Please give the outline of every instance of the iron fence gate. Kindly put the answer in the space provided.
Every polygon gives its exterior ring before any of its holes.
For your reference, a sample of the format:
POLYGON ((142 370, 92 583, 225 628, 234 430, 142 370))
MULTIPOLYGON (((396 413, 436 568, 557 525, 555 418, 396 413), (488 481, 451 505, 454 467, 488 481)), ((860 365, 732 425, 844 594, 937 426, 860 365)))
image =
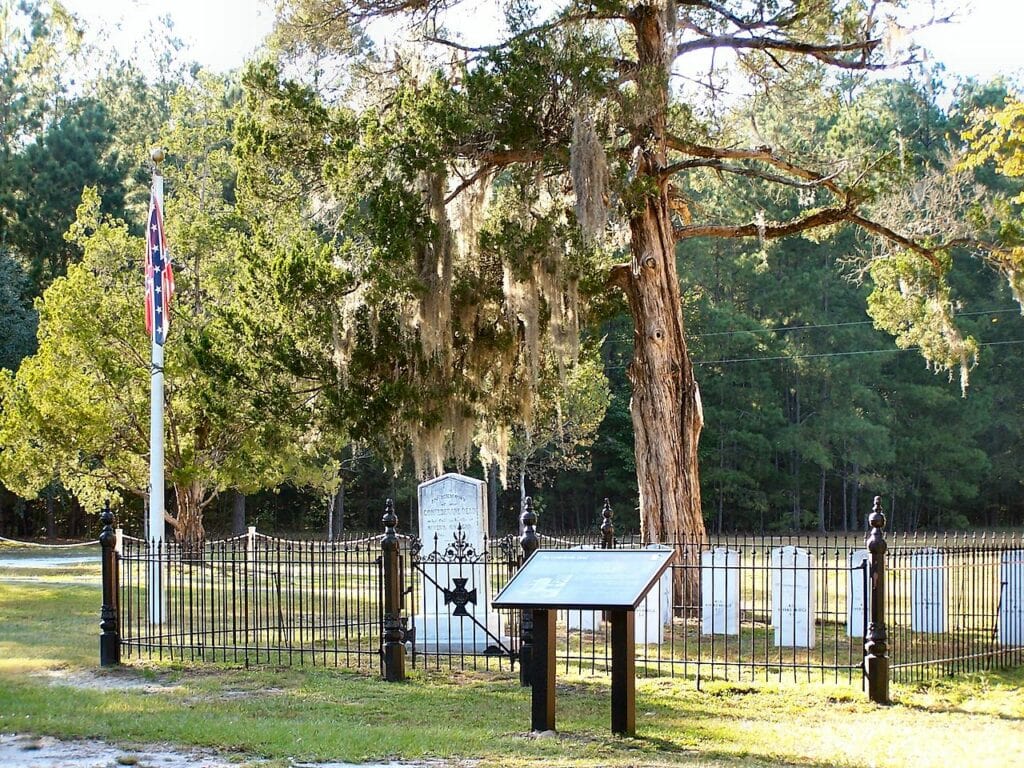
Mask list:
POLYGON ((410 583, 405 589, 408 616, 406 642, 414 666, 502 667, 514 665, 519 649, 519 618, 517 612, 494 610, 489 603, 517 569, 520 562, 518 541, 511 535, 493 539, 485 537, 479 550, 469 541, 462 527, 458 526, 450 543, 441 541, 436 536, 426 544, 414 538, 410 547, 410 583))

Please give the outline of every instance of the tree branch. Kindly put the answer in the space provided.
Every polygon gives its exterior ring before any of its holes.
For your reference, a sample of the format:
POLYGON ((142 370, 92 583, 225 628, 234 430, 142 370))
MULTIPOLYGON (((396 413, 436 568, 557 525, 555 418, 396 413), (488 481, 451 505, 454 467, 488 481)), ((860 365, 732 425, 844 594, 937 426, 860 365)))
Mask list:
MULTIPOLYGON (((791 25, 800 19, 806 14, 802 11, 797 11, 791 16, 786 16, 781 12, 775 16, 766 19, 750 20, 740 17, 719 4, 708 0, 677 0, 676 7, 693 7, 709 10, 721 16, 739 29, 745 31, 751 31, 757 29, 786 27, 791 25)), ((764 11, 764 5, 760 3, 760 10, 764 11)))
POLYGON ((476 172, 469 177, 463 180, 444 200, 444 204, 447 205, 466 189, 476 183, 479 179, 484 177, 492 170, 492 166, 485 164, 479 167, 476 172))
POLYGON ((800 181, 780 175, 744 166, 732 165, 716 159, 693 159, 672 164, 662 170, 662 176, 666 177, 683 170, 698 168, 707 168, 727 173, 749 177, 801 189, 809 189, 817 187, 825 187, 830 188, 835 186, 832 182, 834 176, 804 181, 800 181))
POLYGON ((787 222, 770 224, 752 223, 737 225, 693 225, 676 228, 673 233, 680 240, 702 237, 736 238, 757 237, 764 240, 781 238, 824 226, 844 222, 855 224, 865 230, 889 240, 926 259, 937 273, 943 271, 936 254, 937 249, 928 248, 875 221, 868 219, 855 211, 852 202, 840 207, 825 208, 787 222))
POLYGON ((877 222, 868 219, 852 211, 849 220, 866 230, 885 238, 927 259, 938 273, 942 268, 935 255, 935 249, 929 249, 912 240, 877 222))
POLYGON ((834 175, 828 176, 794 164, 775 154, 770 147, 759 147, 752 149, 732 149, 701 145, 670 135, 665 138, 669 148, 678 152, 695 157, 725 160, 754 160, 763 162, 794 176, 824 187, 838 196, 845 198, 848 193, 833 181, 834 175))
POLYGON ((567 14, 537 26, 526 29, 499 43, 479 46, 468 46, 449 39, 426 34, 422 39, 426 42, 430 42, 470 53, 493 53, 506 49, 517 42, 533 36, 538 36, 559 28, 579 21, 602 20, 617 20, 626 18, 626 14, 621 14, 598 12, 581 12, 583 13, 567 14))
POLYGON ((764 239, 774 239, 784 237, 815 228, 848 220, 854 214, 848 206, 823 209, 785 223, 763 224, 754 222, 741 225, 689 225, 674 229, 675 238, 682 240, 698 237, 710 237, 733 238, 756 237, 764 239))
POLYGON ((712 48, 728 48, 740 50, 781 51, 809 56, 830 65, 845 69, 862 70, 880 70, 888 68, 886 64, 873 64, 867 58, 882 42, 878 39, 867 39, 853 43, 833 44, 814 44, 764 36, 754 37, 741 37, 734 35, 718 35, 681 43, 676 47, 675 58, 692 52, 712 48), (861 57, 853 59, 841 57, 837 54, 861 52, 861 57))

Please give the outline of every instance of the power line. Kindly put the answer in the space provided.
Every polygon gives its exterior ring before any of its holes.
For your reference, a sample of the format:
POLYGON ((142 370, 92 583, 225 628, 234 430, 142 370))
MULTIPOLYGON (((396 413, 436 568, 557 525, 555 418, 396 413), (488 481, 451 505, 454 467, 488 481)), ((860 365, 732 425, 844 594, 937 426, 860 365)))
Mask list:
MULTIPOLYGON (((729 331, 711 332, 691 335, 687 338, 693 340, 710 337, 768 333, 789 332, 842 327, 869 325, 873 324, 872 320, 866 321, 854 321, 835 323, 794 326, 782 326, 770 328, 759 328, 729 331)), ((1013 313, 1022 314, 1019 309, 995 309, 989 310, 957 313, 954 318, 984 315, 993 315, 1013 313)), ((633 335, 609 335, 607 338, 619 341, 631 340, 633 335)))
MULTIPOLYGON (((738 358, 714 360, 694 360, 692 365, 720 365, 753 362, 827 358, 876 354, 920 351, 920 347, 911 347, 903 348, 893 347, 889 348, 870 350, 858 350, 839 352, 800 354, 738 358)), ((1024 339, 1018 340, 995 341, 979 343, 979 347, 999 346, 1024 344, 1024 339)), ((627 368, 626 364, 625 365, 604 366, 608 370, 617 370, 627 368)))
MULTIPOLYGON (((694 365, 707 365, 726 364, 761 361, 769 361, 824 358, 885 353, 894 353, 916 351, 920 351, 921 347, 909 347, 905 348, 890 348, 871 350, 859 350, 840 352, 800 354, 726 359, 705 361, 694 361, 694 365)), ((1006 345, 1024 344, 1024 339, 1019 340, 998 341, 979 343, 979 347, 1006 345)))
MULTIPOLYGON (((873 324, 873 321, 854 321, 837 323, 794 326, 785 326, 773 328, 715 332, 710 332, 696 335, 691 338, 701 338, 715 336, 744 334, 749 333, 769 333, 785 331, 798 331, 849 326, 868 325, 873 324)), ((991 314, 1020 313, 1019 309, 1005 309, 1001 310, 978 311, 958 313, 953 318, 991 314)))

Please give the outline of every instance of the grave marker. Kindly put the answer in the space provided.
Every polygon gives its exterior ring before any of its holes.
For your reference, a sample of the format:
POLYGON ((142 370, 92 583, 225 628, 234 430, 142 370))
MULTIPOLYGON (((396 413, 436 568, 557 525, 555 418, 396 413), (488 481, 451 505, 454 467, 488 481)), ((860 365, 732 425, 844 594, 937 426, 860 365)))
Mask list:
POLYGON ((847 615, 847 633, 849 637, 863 638, 866 628, 869 614, 868 597, 865 593, 867 582, 865 574, 869 556, 868 550, 855 550, 848 553, 847 615))
POLYGON ((701 633, 705 635, 719 634, 732 635, 739 635, 739 598, 740 576, 738 551, 720 547, 701 552, 701 633))
MULTIPOLYGON (((651 588, 636 609, 634 624, 634 640, 636 644, 662 644, 664 640, 664 626, 672 620, 672 568, 668 568, 651 588)), ((673 547, 653 544, 644 548, 650 550, 671 551, 673 547)))
POLYGON ((999 629, 998 638, 1001 646, 1024 646, 1024 550, 1003 551, 1000 567, 1000 590, 999 629))
POLYGON ((925 633, 942 633, 946 631, 946 584, 944 564, 945 556, 942 551, 930 548, 917 550, 911 554, 911 592, 912 596, 911 631, 925 633))
POLYGON ((772 570, 772 621, 775 646, 814 648, 816 643, 815 626, 815 591, 811 576, 814 568, 814 557, 807 550, 793 546, 787 546, 774 549, 771 556, 772 570))
POLYGON ((419 531, 426 578, 422 579, 421 613, 414 617, 417 644, 427 648, 472 650, 481 651, 494 644, 499 625, 497 615, 491 608, 483 558, 487 520, 485 482, 473 478, 451 473, 420 484, 418 489, 419 511, 419 531))

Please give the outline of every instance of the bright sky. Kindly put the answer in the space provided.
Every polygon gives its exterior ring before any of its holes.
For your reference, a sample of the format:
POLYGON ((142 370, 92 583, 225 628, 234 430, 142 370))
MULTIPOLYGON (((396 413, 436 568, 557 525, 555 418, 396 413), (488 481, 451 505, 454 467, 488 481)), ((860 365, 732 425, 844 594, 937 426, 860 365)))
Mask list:
MULTIPOLYGON (((111 43, 127 53, 139 40, 144 40, 151 23, 166 14, 172 18, 177 35, 189 46, 191 56, 208 69, 224 71, 239 65, 254 51, 272 27, 273 17, 272 3, 267 0, 119 0, 64 0, 65 5, 94 28, 111 34, 111 43)), ((959 12, 959 23, 922 31, 915 36, 916 41, 932 50, 933 58, 944 63, 951 72, 986 80, 1001 74, 1011 75, 1024 73, 1024 46, 1021 39, 1024 26, 1024 4, 1018 0, 967 0, 959 12)), ((467 22, 467 37, 474 37, 467 22)))

